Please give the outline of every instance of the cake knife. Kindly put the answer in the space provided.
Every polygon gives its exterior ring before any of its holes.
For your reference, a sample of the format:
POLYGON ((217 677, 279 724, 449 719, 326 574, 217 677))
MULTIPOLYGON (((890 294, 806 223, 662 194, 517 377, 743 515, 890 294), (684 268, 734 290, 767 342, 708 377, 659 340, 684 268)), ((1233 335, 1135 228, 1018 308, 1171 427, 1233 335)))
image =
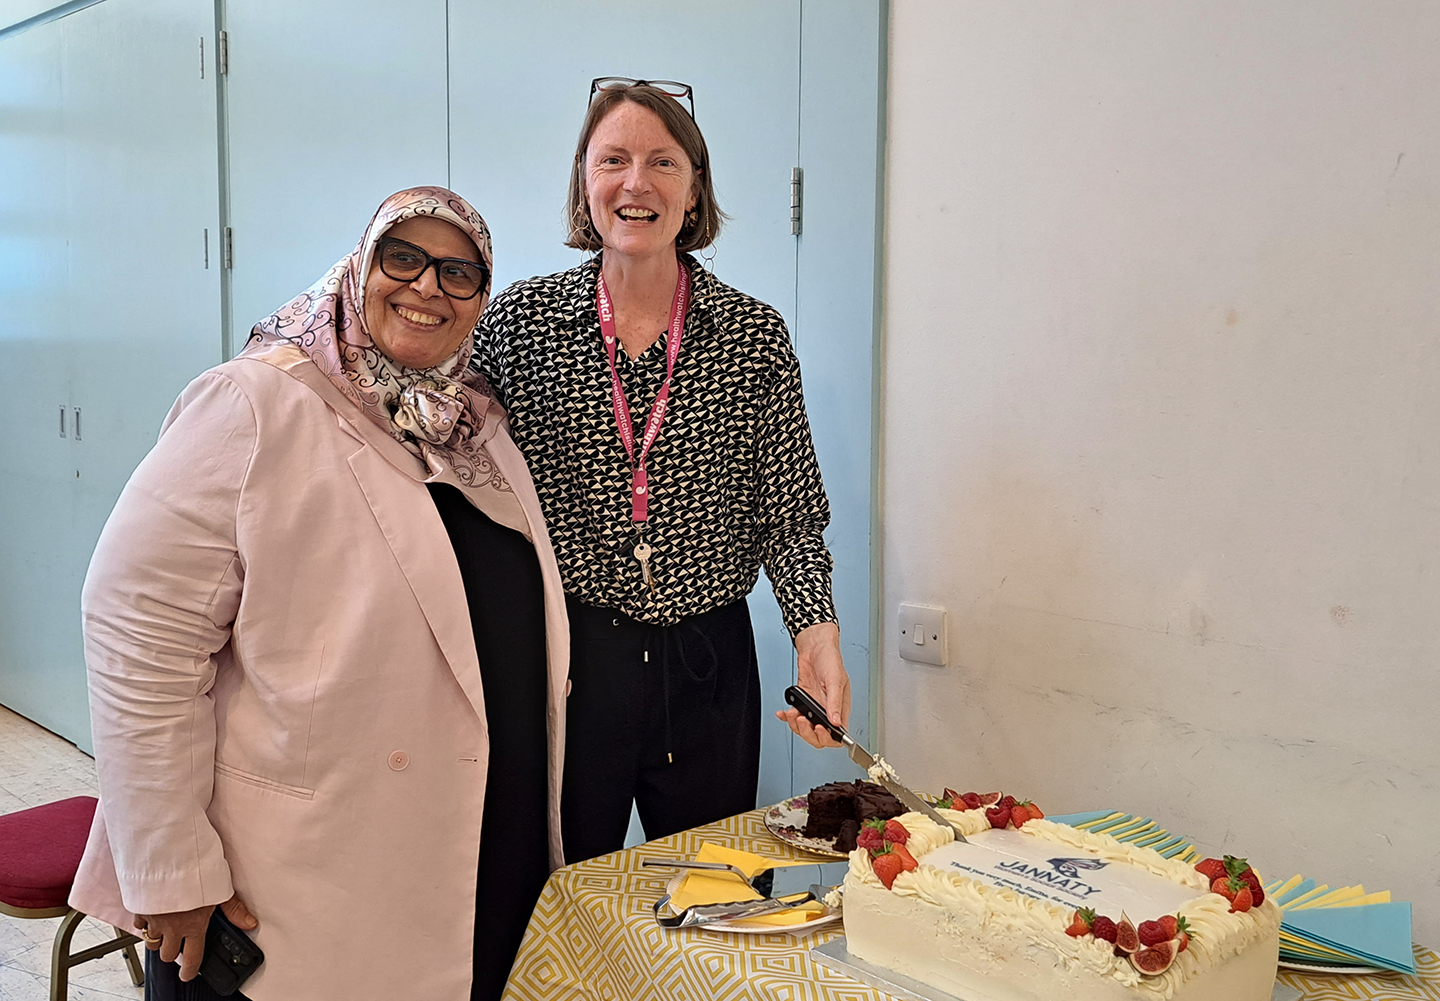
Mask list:
POLYGON ((850 758, 868 773, 870 778, 889 791, 909 809, 924 815, 940 826, 951 828, 957 841, 968 842, 963 833, 914 792, 899 782, 889 764, 879 760, 851 738, 843 727, 830 721, 824 709, 808 692, 797 686, 789 686, 784 693, 786 702, 800 711, 813 725, 825 727, 845 748, 850 758))

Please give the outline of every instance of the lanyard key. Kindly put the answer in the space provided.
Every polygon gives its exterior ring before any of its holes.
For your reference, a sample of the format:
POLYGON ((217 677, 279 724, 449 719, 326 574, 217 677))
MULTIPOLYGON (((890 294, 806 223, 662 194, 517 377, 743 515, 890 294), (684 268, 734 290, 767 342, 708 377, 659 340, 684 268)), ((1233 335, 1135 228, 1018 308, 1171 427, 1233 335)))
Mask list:
POLYGON ((645 585, 649 588, 652 596, 656 595, 656 590, 650 565, 650 559, 654 550, 647 542, 641 541, 634 546, 632 553, 640 564, 645 585))

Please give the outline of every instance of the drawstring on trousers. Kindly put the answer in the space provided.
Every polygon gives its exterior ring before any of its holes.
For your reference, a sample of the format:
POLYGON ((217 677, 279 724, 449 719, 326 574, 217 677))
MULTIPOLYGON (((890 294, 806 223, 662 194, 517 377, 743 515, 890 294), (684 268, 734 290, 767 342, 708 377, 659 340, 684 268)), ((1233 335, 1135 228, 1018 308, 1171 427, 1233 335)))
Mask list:
POLYGON ((662 696, 664 715, 664 746, 668 765, 674 763, 671 715, 668 628, 659 626, 651 626, 648 632, 644 659, 647 664, 651 659, 651 651, 658 633, 659 643, 659 651, 658 664, 662 679, 662 696))
POLYGON ((643 658, 645 663, 650 663, 652 651, 658 644, 658 667, 661 674, 664 718, 664 748, 668 764, 674 764, 671 703, 671 673, 673 666, 688 672, 685 636, 681 634, 681 629, 689 629, 693 634, 693 638, 703 644, 704 649, 698 652, 709 654, 710 668, 706 675, 707 680, 717 668, 718 658, 713 643, 703 630, 685 620, 670 626, 651 625, 648 630, 643 658), (673 658, 671 653, 672 638, 675 648, 673 658))

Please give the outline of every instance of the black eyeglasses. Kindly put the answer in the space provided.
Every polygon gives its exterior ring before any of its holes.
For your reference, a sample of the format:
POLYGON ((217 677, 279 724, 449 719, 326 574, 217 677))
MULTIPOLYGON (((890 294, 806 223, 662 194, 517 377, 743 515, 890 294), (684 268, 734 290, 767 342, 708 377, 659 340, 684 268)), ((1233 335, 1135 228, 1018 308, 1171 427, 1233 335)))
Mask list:
POLYGON ((422 248, 397 238, 385 237, 379 241, 379 264, 383 273, 392 279, 409 282, 417 281, 432 264, 435 268, 439 288, 447 295, 458 300, 467 300, 473 298, 489 286, 490 271, 482 265, 465 259, 432 257, 422 248))
POLYGON ((688 109, 693 121, 695 117, 694 109, 693 88, 689 84, 667 80, 646 80, 612 76, 592 79, 589 101, 593 101, 596 94, 601 91, 622 90, 637 86, 649 86, 676 100, 685 100, 689 105, 688 109))

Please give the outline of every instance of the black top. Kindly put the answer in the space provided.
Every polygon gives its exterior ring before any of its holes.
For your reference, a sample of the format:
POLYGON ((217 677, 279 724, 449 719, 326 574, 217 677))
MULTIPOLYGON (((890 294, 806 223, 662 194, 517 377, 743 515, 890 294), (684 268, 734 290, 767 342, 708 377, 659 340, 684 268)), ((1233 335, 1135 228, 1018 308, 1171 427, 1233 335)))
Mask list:
POLYGON ((499 999, 535 902, 549 875, 547 734, 546 721, 548 667, 542 578, 534 547, 522 534, 493 522, 450 485, 432 484, 428 487, 454 548, 469 605, 484 692, 489 748, 489 761, 478 874, 473 999, 499 999))
MULTIPOLYGON (((512 436, 529 463, 567 592, 588 604, 621 610, 639 621, 664 625, 729 604, 750 593, 763 563, 790 632, 836 618, 831 593, 831 559, 822 537, 830 515, 803 401, 799 366, 784 321, 775 309, 720 282, 686 255, 693 291, 665 420, 648 460, 651 563, 658 595, 652 598, 632 551, 637 534, 630 516, 631 464, 617 431, 610 397, 611 383, 594 300, 598 260, 559 274, 518 282, 496 296, 482 315, 473 362, 491 382, 510 416, 512 436)), ((633 361, 620 349, 616 364, 639 436, 665 375, 668 332, 633 361)))

